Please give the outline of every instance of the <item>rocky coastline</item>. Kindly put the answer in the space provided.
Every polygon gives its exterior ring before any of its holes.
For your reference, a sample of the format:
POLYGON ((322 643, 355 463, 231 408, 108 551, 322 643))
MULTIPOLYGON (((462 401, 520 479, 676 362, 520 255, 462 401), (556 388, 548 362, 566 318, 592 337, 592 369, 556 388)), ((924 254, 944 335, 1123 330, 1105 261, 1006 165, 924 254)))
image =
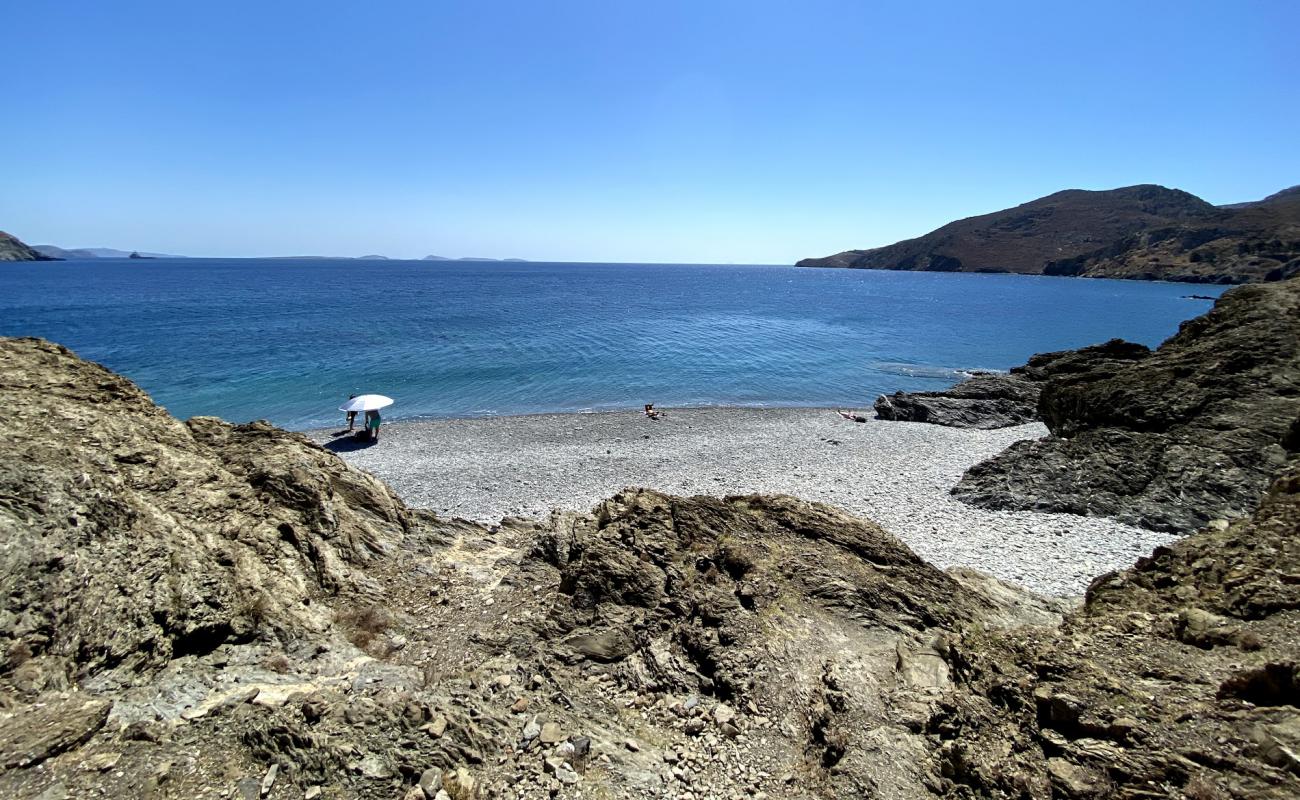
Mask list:
POLYGON ((1217 207, 1187 192, 1156 185, 1140 185, 1102 191, 1066 190, 1012 208, 951 222, 925 235, 886 246, 800 260, 797 266, 959 272, 992 272, 1223 284, 1281 281, 1300 275, 1300 187, 1292 187, 1256 201, 1217 207))
MULTIPOLYGON (((126 379, 39 339, 0 340, 0 395, 14 422, 0 450, 0 793, 7 797, 366 798, 754 797, 1284 798, 1300 794, 1300 545, 1300 472, 1293 460, 1250 507, 1092 582, 1083 606, 1039 597, 970 569, 936 569, 877 523, 789 495, 680 496, 630 487, 586 510, 484 524, 412 508, 387 486, 304 436, 257 423, 173 419, 126 379)), ((1095 394, 1134 401, 1106 406, 1111 424, 1161 386, 1169 404, 1184 398, 1182 426, 1277 408, 1257 391, 1261 383, 1294 400, 1285 372, 1295 286, 1238 288, 1160 349, 1131 363, 1055 373, 1043 381, 1038 404, 1049 424, 1085 437, 1095 394), (1245 333, 1261 327, 1278 340, 1269 348, 1245 333)), ((1253 443, 1245 422, 1224 438, 1253 443)))
POLYGON ((10 234, 0 231, 0 262, 27 261, 42 261, 61 260, 42 253, 34 249, 10 234))

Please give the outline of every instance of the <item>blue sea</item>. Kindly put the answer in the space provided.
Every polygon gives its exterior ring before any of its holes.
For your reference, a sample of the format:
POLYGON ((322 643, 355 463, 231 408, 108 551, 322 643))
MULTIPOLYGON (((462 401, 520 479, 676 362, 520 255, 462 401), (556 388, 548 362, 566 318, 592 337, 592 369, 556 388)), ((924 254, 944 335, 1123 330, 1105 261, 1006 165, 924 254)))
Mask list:
POLYGON ((179 418, 203 414, 239 421, 263 418, 295 430, 336 424, 343 418, 337 407, 352 393, 381 393, 395 398, 388 419, 638 409, 647 401, 662 406, 827 406, 865 408, 882 392, 945 388, 970 369, 1007 369, 1037 352, 1077 347, 1119 336, 1154 346, 1211 305, 1186 294, 1219 295, 1225 287, 1006 275, 811 269, 784 266, 512 263, 327 260, 177 259, 46 262, 0 265, 0 335, 46 337, 130 377, 179 418))

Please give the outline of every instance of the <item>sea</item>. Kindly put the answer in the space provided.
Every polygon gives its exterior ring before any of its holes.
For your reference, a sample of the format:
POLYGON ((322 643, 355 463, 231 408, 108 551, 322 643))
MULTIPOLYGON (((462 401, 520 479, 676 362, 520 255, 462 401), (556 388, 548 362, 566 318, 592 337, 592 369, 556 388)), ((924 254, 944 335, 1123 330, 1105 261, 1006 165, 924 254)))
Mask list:
POLYGON ((344 418, 337 409, 351 394, 378 393, 394 398, 386 419, 467 417, 670 407, 719 406, 868 408, 880 393, 943 389, 973 370, 1006 370, 1038 352, 1078 347, 1118 337, 1154 346, 1211 306, 1191 294, 1218 296, 1227 287, 1034 276, 798 268, 789 266, 548 263, 303 259, 98 260, 0 264, 0 335, 46 337, 131 378, 175 416, 214 415, 236 422, 263 419, 294 430, 333 426, 344 418))

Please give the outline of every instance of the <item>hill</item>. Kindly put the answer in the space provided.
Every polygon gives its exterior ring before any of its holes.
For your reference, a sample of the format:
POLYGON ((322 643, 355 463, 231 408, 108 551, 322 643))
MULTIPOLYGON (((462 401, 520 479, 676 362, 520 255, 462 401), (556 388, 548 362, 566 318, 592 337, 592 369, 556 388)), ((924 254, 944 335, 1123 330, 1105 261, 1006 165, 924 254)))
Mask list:
POLYGON ((1065 190, 1009 209, 955 221, 923 236, 874 249, 845 251, 828 257, 803 259, 798 266, 965 272, 999 272, 1215 283, 1241 283, 1279 280, 1300 273, 1300 193, 1293 188, 1253 203, 1216 207, 1187 192, 1155 185, 1141 185, 1103 191, 1065 190))
POLYGON ((29 246, 10 234, 0 231, 0 261, 10 262, 15 261, 28 261, 57 260, 57 258, 46 255, 29 246))

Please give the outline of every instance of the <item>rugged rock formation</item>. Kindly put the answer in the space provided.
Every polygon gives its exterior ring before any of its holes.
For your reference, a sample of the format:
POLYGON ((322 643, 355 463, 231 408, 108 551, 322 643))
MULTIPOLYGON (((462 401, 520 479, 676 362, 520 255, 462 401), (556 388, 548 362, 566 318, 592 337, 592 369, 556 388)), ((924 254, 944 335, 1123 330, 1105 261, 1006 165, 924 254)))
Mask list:
POLYGON ((1128 365, 1108 364, 1055 375, 1043 387, 1039 411, 1053 435, 1041 440, 1018 442, 995 458, 971 468, 952 493, 980 507, 1039 510, 1104 515, 1159 530, 1191 531, 1212 519, 1238 517, 1252 510, 1264 488, 1296 458, 1294 425, 1300 417, 1300 279, 1266 286, 1241 287, 1226 293, 1209 313, 1187 322, 1152 355, 1128 365))
POLYGON ((10 234, 0 231, 0 262, 19 261, 29 261, 58 260, 37 251, 10 234))
POLYGON ((1206 533, 1093 586, 1087 607, 1057 629, 1067 608, 966 570, 937 571, 873 523, 790 497, 681 498, 630 489, 585 514, 556 513, 543 523, 509 519, 492 528, 411 511, 378 482, 303 438, 260 423, 236 427, 213 419, 173 420, 127 380, 38 340, 0 340, 0 398, 13 416, 10 436, 0 441, 0 789, 4 797, 348 798, 389 799, 696 796, 849 797, 1097 796, 1116 786, 1125 796, 1282 797, 1300 788, 1294 765, 1296 629, 1300 476, 1281 485, 1254 522, 1206 533))
POLYGON ((364 590, 369 582, 359 567, 391 550, 418 521, 385 486, 297 436, 260 423, 236 427, 209 417, 178 423, 130 382, 59 347, 36 340, 6 340, 0 351, 0 400, 9 415, 10 430, 0 442, 0 516, 6 547, 0 550, 0 590, 5 598, 5 624, 0 627, 0 682, 24 693, 63 688, 92 677, 128 685, 151 675, 179 655, 205 655, 224 643, 248 642, 265 633, 297 636, 326 629, 330 612, 315 600, 364 590))
POLYGON ((875 249, 846 251, 829 257, 803 259, 798 266, 940 271, 995 272, 1227 283, 1274 281, 1300 274, 1300 193, 1289 189, 1258 202, 1218 208, 1188 193, 1151 184, 1104 191, 1065 190, 1014 208, 952 222, 924 236, 875 249))
POLYGON ((968 632, 950 646, 959 687, 928 724, 941 740, 936 756, 948 795, 961 797, 1104 798, 1290 798, 1300 794, 1300 472, 1294 470, 1276 483, 1252 518, 1200 532, 1122 572, 1101 576, 1092 584, 1084 609, 1068 616, 1062 627, 986 635, 968 632))
POLYGON ((963 428, 993 429, 1023 424, 1037 420, 1037 406, 1040 387, 1037 383, 1017 374, 978 373, 945 390, 922 392, 896 392, 892 395, 879 395, 874 404, 877 418, 892 421, 921 422, 963 428))
POLYGON ((901 392, 879 396, 874 405, 878 419, 898 421, 923 422, 962 428, 993 429, 1028 423, 1040 419, 1038 405, 1043 382, 1056 375, 1069 375, 1084 371, 1094 372, 1111 371, 1124 364, 1146 357, 1151 352, 1145 346, 1117 339, 1075 351, 1061 351, 1034 355, 1025 366, 1013 368, 1009 374, 979 373, 946 390, 914 393, 901 392))
POLYGON ((410 511, 380 483, 303 438, 259 423, 235 427, 209 417, 178 423, 129 382, 50 343, 0 339, 0 394, 12 426, 0 447, 0 794, 10 798, 65 795, 303 797, 304 790, 323 786, 328 797, 382 798, 476 786, 498 796, 542 796, 580 782, 588 794, 635 797, 673 785, 710 795, 750 789, 778 796, 831 796, 875 790, 902 797, 923 797, 928 781, 918 720, 948 683, 943 644, 961 626, 1053 621, 1056 608, 989 579, 931 568, 878 526, 791 498, 678 498, 632 490, 585 514, 560 514, 543 525, 514 521, 493 530, 410 511))

